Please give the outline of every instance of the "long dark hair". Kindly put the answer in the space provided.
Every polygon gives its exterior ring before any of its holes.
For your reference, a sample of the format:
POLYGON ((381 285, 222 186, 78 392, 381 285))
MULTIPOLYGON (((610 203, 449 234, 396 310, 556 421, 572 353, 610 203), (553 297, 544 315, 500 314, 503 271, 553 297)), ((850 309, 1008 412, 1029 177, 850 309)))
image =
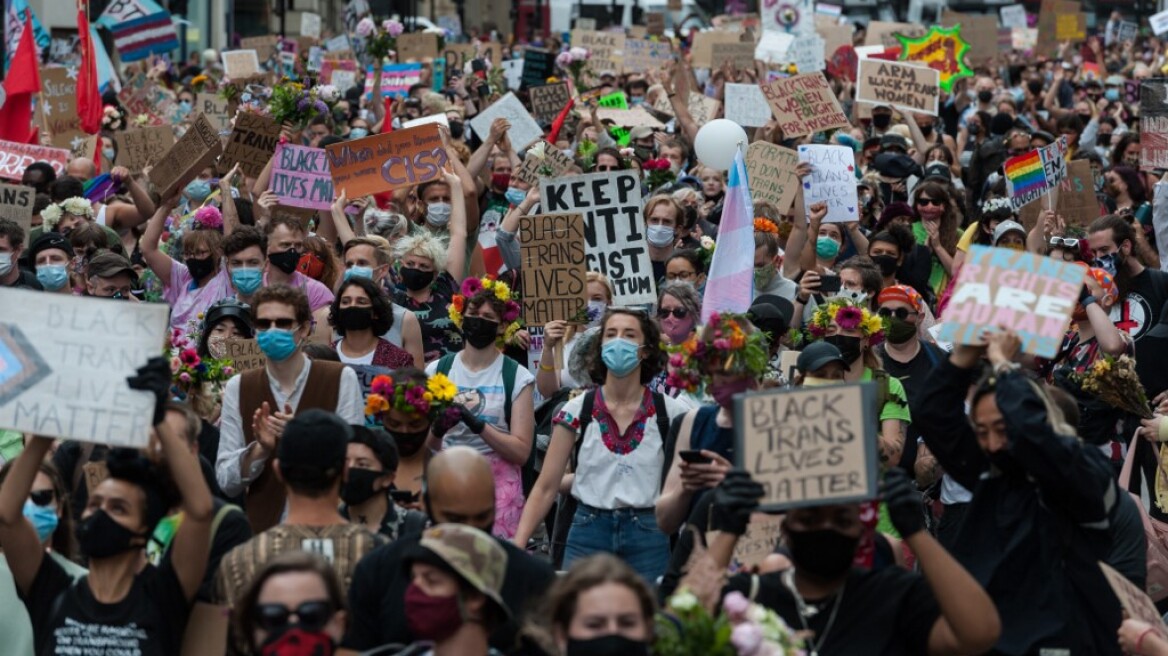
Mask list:
MULTIPOLYGON (((54 497, 57 503, 58 518, 58 524, 51 537, 50 544, 53 551, 70 560, 74 559, 76 552, 76 546, 73 527, 72 496, 68 491, 63 478, 57 468, 49 462, 41 462, 38 466, 38 472, 49 478, 52 485, 54 497)), ((4 483, 15 461, 9 461, 0 468, 0 486, 4 483)))
POLYGON ((258 599, 266 582, 272 577, 283 574, 304 572, 318 575, 323 583, 334 611, 346 609, 346 599, 336 573, 324 559, 312 553, 300 551, 292 551, 268 560, 243 591, 235 602, 235 611, 232 626, 237 644, 248 647, 245 653, 258 653, 258 645, 253 644, 253 637, 258 621, 257 613, 258 599))
POLYGON ((916 208, 916 201, 922 193, 928 194, 931 199, 942 202, 944 210, 940 219, 939 232, 939 237, 945 250, 951 254, 955 253, 957 241, 959 237, 957 233, 958 223, 958 216, 952 203, 951 194, 947 185, 930 181, 919 184, 915 189, 913 196, 913 207, 916 208))
POLYGON ((367 278, 361 277, 354 277, 342 282, 338 288, 329 312, 328 321, 338 335, 344 336, 345 330, 337 320, 339 314, 342 295, 347 288, 354 286, 358 286, 364 291, 370 300, 373 319, 371 328, 375 336, 380 337, 386 333, 392 328, 394 318, 392 308, 385 292, 380 285, 367 278))

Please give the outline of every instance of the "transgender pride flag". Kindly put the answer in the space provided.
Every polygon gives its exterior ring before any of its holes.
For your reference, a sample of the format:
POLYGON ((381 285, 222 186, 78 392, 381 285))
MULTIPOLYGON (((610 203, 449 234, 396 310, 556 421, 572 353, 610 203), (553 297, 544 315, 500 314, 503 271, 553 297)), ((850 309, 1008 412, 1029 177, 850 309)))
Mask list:
POLYGON ((754 249, 753 210, 743 152, 740 146, 730 171, 721 220, 716 241, 716 246, 707 279, 702 306, 702 324, 706 323, 710 315, 716 312, 747 313, 753 299, 753 259, 754 249))

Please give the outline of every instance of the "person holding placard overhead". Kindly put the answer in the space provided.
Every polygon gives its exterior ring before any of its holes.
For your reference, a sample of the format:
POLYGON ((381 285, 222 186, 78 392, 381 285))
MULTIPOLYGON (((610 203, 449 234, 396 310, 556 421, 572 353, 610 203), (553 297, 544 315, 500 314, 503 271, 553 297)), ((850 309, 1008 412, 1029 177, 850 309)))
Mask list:
POLYGON ((664 467, 665 442, 671 420, 685 412, 686 407, 670 397, 650 392, 647 386, 665 363, 657 323, 641 310, 609 308, 601 322, 601 337, 591 351, 591 376, 600 386, 569 401, 558 413, 543 467, 526 504, 513 542, 524 549, 538 523, 543 521, 555 499, 570 460, 574 461, 575 474, 571 494, 579 502, 567 539, 563 566, 568 569, 574 561, 597 552, 612 552, 626 560, 647 581, 655 581, 664 573, 669 561, 669 540, 658 528, 654 508, 664 467))

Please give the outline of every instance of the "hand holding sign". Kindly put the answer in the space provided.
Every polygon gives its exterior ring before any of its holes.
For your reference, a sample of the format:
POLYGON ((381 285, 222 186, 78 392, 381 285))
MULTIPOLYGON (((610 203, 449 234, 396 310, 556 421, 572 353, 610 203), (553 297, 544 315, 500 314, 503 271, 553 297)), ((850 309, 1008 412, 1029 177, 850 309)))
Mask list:
POLYGON ((759 508, 759 501, 765 494, 765 487, 753 479, 749 472, 736 468, 727 473, 725 478, 714 492, 713 508, 710 517, 709 529, 739 535, 745 533, 751 514, 759 508))

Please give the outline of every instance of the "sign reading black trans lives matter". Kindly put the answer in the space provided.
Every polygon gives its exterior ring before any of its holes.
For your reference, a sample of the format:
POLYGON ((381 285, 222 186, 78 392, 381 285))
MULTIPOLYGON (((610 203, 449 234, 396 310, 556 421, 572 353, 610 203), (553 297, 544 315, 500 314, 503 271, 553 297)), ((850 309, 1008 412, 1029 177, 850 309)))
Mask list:
POLYGON ((586 253, 588 269, 602 273, 611 281, 615 291, 614 304, 620 306, 651 305, 656 303, 657 297, 642 211, 640 184, 635 173, 621 171, 542 179, 541 195, 542 211, 546 213, 582 213, 585 218, 586 253))

